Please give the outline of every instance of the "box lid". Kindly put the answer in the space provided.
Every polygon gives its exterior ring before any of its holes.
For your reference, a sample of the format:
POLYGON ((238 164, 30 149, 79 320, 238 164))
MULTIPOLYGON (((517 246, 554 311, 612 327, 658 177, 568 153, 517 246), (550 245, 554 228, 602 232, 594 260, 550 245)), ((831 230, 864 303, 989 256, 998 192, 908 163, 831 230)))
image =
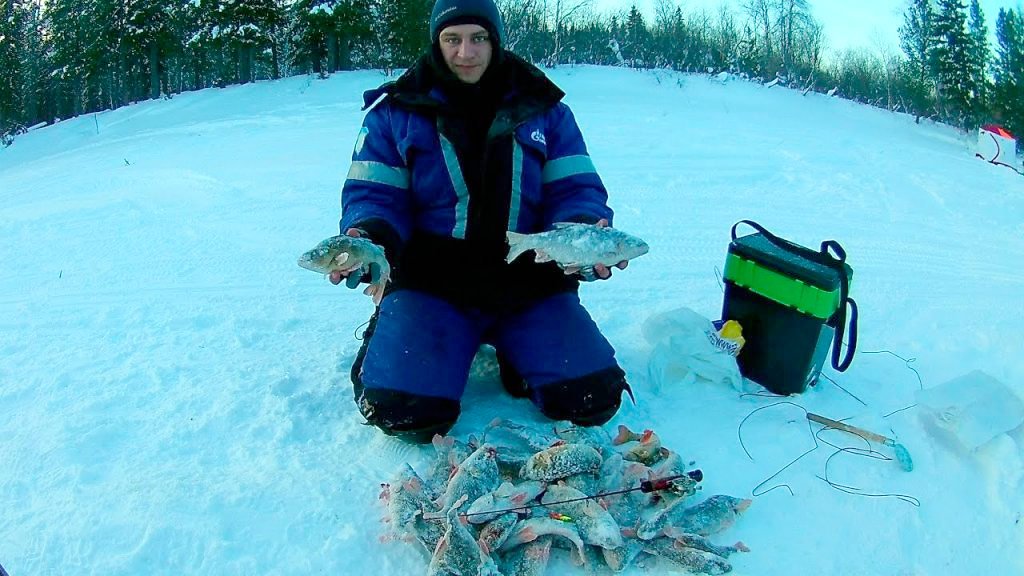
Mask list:
MULTIPOLYGON (((737 238, 730 243, 729 252, 772 269, 784 275, 829 292, 840 288, 841 279, 837 269, 811 259, 819 253, 802 246, 783 240, 787 249, 778 246, 759 232, 737 238)), ((852 269, 844 263, 848 278, 852 278, 852 269)))

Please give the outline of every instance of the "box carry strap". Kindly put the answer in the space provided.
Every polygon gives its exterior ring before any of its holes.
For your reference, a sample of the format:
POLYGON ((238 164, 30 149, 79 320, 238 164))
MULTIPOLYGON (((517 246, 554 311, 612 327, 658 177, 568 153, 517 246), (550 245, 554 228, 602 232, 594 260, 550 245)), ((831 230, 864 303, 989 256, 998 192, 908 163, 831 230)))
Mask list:
POLYGON ((849 278, 845 270, 846 252, 836 240, 828 240, 821 243, 820 251, 815 251, 776 236, 754 221, 742 220, 733 225, 731 232, 732 241, 737 239, 737 227, 741 224, 745 224, 753 228, 772 244, 785 251, 797 254, 807 259, 836 270, 840 278, 840 304, 835 316, 836 322, 836 334, 831 351, 831 366, 839 372, 845 372, 852 362, 856 350, 857 340, 858 309, 855 300, 849 296, 849 278), (847 317, 849 321, 848 342, 846 354, 841 360, 841 348, 846 331, 847 317), (847 314, 847 305, 850 310, 848 318, 847 314), (836 253, 834 257, 829 251, 836 253))

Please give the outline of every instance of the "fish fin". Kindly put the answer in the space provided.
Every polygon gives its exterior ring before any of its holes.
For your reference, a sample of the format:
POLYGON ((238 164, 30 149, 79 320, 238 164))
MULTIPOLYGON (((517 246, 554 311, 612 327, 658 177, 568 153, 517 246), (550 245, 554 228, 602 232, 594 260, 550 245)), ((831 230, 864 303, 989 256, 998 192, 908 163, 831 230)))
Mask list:
POLYGON ((506 235, 509 248, 509 252, 505 259, 509 264, 530 248, 524 245, 527 243, 525 241, 529 235, 511 231, 507 231, 506 235))
POLYGON ((575 566, 580 567, 585 566, 586 562, 583 550, 575 546, 570 553, 570 557, 572 562, 575 566))
POLYGON ((612 441, 612 445, 619 445, 624 444, 629 441, 633 439, 633 434, 626 425, 618 424, 618 433, 612 441))
POLYGON ((479 539, 477 542, 480 549, 486 557, 490 555, 490 547, 483 539, 479 539))
POLYGON ((433 437, 431 442, 434 447, 436 451, 440 452, 444 450, 444 439, 445 437, 439 434, 435 434, 433 437))
POLYGON ((750 548, 745 545, 742 541, 739 541, 732 546, 736 551, 743 552, 750 552, 750 548))
POLYGON ((540 250, 535 249, 535 262, 539 263, 543 263, 548 262, 554 260, 546 251, 540 250))
POLYGON ((504 497, 513 495, 515 492, 515 487, 510 481, 505 481, 500 484, 493 492, 495 496, 504 497))

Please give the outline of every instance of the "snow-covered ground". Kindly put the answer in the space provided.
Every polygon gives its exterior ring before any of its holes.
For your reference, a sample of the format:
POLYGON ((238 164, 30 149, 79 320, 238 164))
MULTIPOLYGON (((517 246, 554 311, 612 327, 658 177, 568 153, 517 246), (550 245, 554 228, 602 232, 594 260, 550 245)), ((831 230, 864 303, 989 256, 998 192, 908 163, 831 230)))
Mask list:
MULTIPOLYGON (((295 266, 297 255, 336 231, 340 188, 361 119, 361 92, 385 80, 379 73, 359 71, 322 81, 299 78, 193 93, 70 120, 26 134, 0 153, 0 561, 12 576, 196 574, 421 574, 425 558, 403 542, 382 542, 380 487, 404 461, 422 470, 434 450, 399 443, 362 424, 352 402, 348 372, 359 343, 354 335, 372 311, 369 299, 295 266)), ((768 483, 789 485, 763 494, 721 541, 743 540, 753 552, 732 557, 738 574, 955 575, 1024 574, 1024 430, 1000 435, 973 453, 957 450, 924 427, 918 407, 913 394, 979 368, 1021 392, 1024 387, 1024 177, 973 158, 971 139, 951 129, 820 95, 693 76, 583 66, 550 71, 575 111, 617 213, 616 226, 647 239, 652 251, 610 280, 583 287, 583 300, 614 346, 638 397, 609 424, 651 429, 705 472, 704 492, 749 496, 755 487, 814 444, 800 407, 784 404, 757 411, 743 425, 740 445, 738 425, 756 409, 779 402, 712 385, 665 385, 656 393, 647 372, 651 348, 640 333, 645 318, 684 306, 716 319, 723 299, 719 279, 733 222, 748 217, 808 247, 835 238, 848 250, 860 312, 860 352, 846 374, 827 373, 863 403, 827 381, 790 401, 805 408, 900 439, 916 461, 911 474, 889 462, 842 454, 828 464, 831 480, 871 494, 904 494, 921 502, 843 493, 819 479, 834 448, 823 445, 768 483)), ((478 432, 496 415, 541 424, 529 402, 508 398, 485 365, 471 383, 455 435, 478 432)), ((859 439, 833 431, 822 437, 840 445, 862 447, 859 439)))

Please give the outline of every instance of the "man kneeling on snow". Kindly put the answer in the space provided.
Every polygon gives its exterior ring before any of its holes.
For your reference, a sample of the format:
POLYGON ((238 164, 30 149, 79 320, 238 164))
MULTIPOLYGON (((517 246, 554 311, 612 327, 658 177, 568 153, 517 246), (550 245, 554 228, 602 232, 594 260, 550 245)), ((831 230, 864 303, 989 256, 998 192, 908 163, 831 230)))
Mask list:
MULTIPOLYGON (((606 423, 618 410, 622 392, 629 388, 612 349, 580 302, 577 292, 580 280, 608 279, 612 271, 599 264, 589 276, 569 275, 552 262, 538 263, 527 255, 506 264, 506 231, 533 233, 550 229, 555 222, 610 223, 613 214, 572 112, 561 100, 564 94, 541 71, 502 48, 503 22, 492 0, 437 0, 430 19, 431 49, 401 77, 363 95, 369 109, 357 139, 351 167, 342 192, 341 232, 364 237, 383 247, 393 271, 392 280, 370 322, 352 371, 356 404, 367 420, 389 434, 424 443, 437 433, 445 434, 456 422, 472 359, 482 343, 495 346, 505 387, 516 396, 527 396, 547 417, 588 426, 606 423)), ((364 277, 365 269, 330 276, 335 285, 351 273, 364 277)))

